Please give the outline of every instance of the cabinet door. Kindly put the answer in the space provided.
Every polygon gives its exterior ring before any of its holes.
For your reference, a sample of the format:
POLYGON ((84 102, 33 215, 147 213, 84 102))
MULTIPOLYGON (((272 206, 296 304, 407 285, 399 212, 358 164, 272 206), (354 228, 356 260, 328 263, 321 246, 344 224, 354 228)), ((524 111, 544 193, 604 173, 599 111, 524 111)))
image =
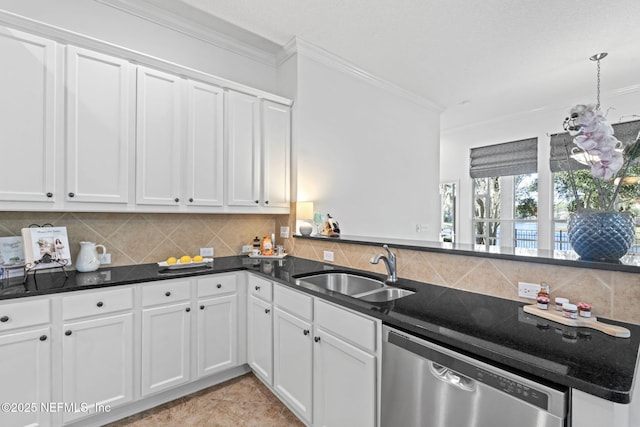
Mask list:
POLYGON ((188 106, 187 155, 187 166, 185 172, 187 183, 187 204, 199 206, 223 206, 223 137, 223 89, 214 86, 188 80, 187 102, 188 106))
POLYGON ((260 153, 259 116, 260 106, 258 98, 237 92, 229 91, 226 95, 226 130, 227 172, 227 204, 234 206, 258 206, 259 202, 260 180, 260 153))
POLYGON ((66 200, 70 202, 94 202, 125 203, 129 202, 130 180, 133 140, 131 130, 134 118, 134 96, 131 83, 130 64, 124 60, 75 47, 70 45, 67 49, 67 103, 66 200))
POLYGON ((197 348, 197 366, 198 378, 228 369, 237 365, 237 335, 238 331, 237 324, 237 295, 229 295, 221 297, 198 301, 197 348))
POLYGON ((181 188, 180 182, 182 141, 182 104, 183 80, 177 76, 138 66, 137 73, 137 122, 136 145, 136 203, 141 204, 164 205, 179 205, 181 188))
MULTIPOLYGON (((133 400, 133 313, 126 313, 117 315, 70 323, 66 323, 63 328, 64 334, 62 339, 63 367, 63 402, 79 404, 89 404, 89 412, 93 412, 107 405, 113 407, 133 400)), ((63 415, 64 423, 86 416, 88 412, 80 412, 65 411, 63 415)))
POLYGON ((55 201, 56 127, 57 116, 63 112, 57 110, 56 89, 60 75, 56 68, 56 42, 2 27, 0 31, 0 53, 4 64, 0 69, 0 126, 2 132, 2 164, 0 168, 0 201, 26 201, 51 202, 55 201))
POLYGON ((343 426, 355 426, 370 427, 376 425, 376 357, 353 346, 341 340, 320 328, 316 328, 314 336, 314 426, 332 427, 343 426))
POLYGON ((261 300, 253 296, 249 296, 248 309, 248 363, 257 375, 260 375, 267 384, 271 385, 273 380, 272 376, 273 354, 273 332, 271 308, 271 304, 261 300))
POLYGON ((312 357, 313 345, 310 323, 302 320, 276 307, 274 313, 274 387, 307 423, 312 421, 312 381, 313 361, 312 357))
POLYGON ((290 107, 268 101, 263 101, 262 110, 262 148, 263 166, 262 170, 263 190, 263 205, 267 207, 275 207, 290 208, 290 172, 291 130, 290 107))
MULTIPOLYGON (((51 402, 51 346, 50 331, 48 327, 19 333, 5 334, 0 337, 0 375, 3 385, 0 389, 0 402, 20 404, 51 402)), ((34 410, 9 412, 11 411, 0 411, 0 426, 47 426, 51 424, 50 412, 44 411, 39 406, 34 410)))
POLYGON ((190 306, 187 302, 178 304, 157 307, 143 310, 142 315, 142 397, 188 382, 189 378, 190 334, 190 306))

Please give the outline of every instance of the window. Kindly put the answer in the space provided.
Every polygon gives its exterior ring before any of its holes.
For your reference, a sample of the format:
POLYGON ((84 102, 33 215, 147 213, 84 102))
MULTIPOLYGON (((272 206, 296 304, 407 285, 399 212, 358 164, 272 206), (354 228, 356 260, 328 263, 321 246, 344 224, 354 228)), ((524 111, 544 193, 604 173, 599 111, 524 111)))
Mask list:
POLYGON ((537 228, 538 205, 537 182, 537 137, 523 140, 470 149, 470 174, 473 179, 474 213, 472 222, 474 243, 486 247, 497 246, 537 248, 538 233, 537 228))
POLYGON ((501 177, 478 178, 474 179, 474 215, 473 219, 474 241, 476 245, 491 246, 501 246, 527 248, 537 248, 538 232, 537 226, 538 206, 538 194, 537 190, 538 182, 537 174, 526 174, 513 176, 501 177))

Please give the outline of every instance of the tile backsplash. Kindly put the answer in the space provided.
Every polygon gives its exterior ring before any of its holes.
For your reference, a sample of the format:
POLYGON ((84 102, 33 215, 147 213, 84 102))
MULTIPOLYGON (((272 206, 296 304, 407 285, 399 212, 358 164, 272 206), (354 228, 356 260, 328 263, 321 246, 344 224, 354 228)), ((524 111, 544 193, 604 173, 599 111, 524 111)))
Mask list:
MULTIPOLYGON (((242 214, 179 214, 109 213, 3 212, 0 216, 0 236, 20 235, 21 228, 34 224, 50 224, 67 227, 72 253, 72 261, 76 259, 80 241, 87 240, 105 245, 112 256, 112 266, 159 262, 173 256, 199 254, 199 247, 214 247, 216 257, 241 254, 242 245, 251 244, 253 237, 275 234, 278 245, 283 243, 287 252, 298 257, 321 261, 325 250, 334 251, 334 264, 386 274, 384 264, 373 265, 369 262, 373 255, 382 251, 380 245, 361 245, 306 239, 279 239, 280 227, 288 226, 292 235, 295 231, 295 215, 242 214)), ((535 283, 546 282, 551 286, 551 297, 562 296, 575 301, 584 300, 592 303, 595 315, 627 322, 640 324, 640 274, 570 267, 515 261, 407 250, 395 250, 398 255, 398 276, 448 287, 530 303, 532 300, 518 299, 517 294, 518 281, 535 283)))
POLYGON ((221 214, 166 214, 142 213, 12 212, 1 212, 0 217, 0 237, 7 236, 20 235, 21 229, 32 224, 49 224, 67 227, 72 260, 74 263, 80 248, 79 241, 89 241, 105 245, 111 256, 111 266, 118 266, 163 261, 170 256, 197 255, 201 247, 213 247, 217 257, 241 254, 242 245, 250 244, 255 236, 265 236, 274 233, 277 215, 267 215, 251 214, 243 215, 221 214))

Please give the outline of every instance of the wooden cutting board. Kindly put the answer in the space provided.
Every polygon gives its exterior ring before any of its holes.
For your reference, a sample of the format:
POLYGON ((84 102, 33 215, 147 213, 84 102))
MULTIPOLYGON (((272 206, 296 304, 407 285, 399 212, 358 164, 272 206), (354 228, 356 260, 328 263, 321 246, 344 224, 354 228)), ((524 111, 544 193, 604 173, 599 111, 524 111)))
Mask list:
POLYGON ((524 312, 550 320, 565 325, 575 327, 584 327, 594 329, 619 338, 630 338, 630 331, 623 327, 606 323, 599 322, 597 317, 593 316, 589 318, 578 316, 577 320, 564 317, 561 311, 557 311, 552 307, 548 310, 539 309, 536 305, 527 305, 522 308, 524 312))

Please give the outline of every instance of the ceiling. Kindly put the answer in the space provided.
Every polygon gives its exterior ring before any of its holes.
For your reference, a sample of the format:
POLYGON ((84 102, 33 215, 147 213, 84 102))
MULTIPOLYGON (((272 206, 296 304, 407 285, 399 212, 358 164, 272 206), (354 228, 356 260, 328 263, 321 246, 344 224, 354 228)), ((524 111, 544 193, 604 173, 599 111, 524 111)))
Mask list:
POLYGON ((640 82, 640 0, 518 0, 239 0, 146 0, 157 5, 172 6, 174 11, 204 12, 257 35, 252 42, 282 46, 297 37, 336 54, 368 72, 415 93, 443 107, 442 130, 454 129, 472 121, 486 121, 492 118, 544 108, 558 107, 557 102, 574 104, 573 97, 588 97, 583 102, 595 100, 595 64, 587 59, 602 50, 610 53, 602 63, 602 95, 638 88, 640 82))

